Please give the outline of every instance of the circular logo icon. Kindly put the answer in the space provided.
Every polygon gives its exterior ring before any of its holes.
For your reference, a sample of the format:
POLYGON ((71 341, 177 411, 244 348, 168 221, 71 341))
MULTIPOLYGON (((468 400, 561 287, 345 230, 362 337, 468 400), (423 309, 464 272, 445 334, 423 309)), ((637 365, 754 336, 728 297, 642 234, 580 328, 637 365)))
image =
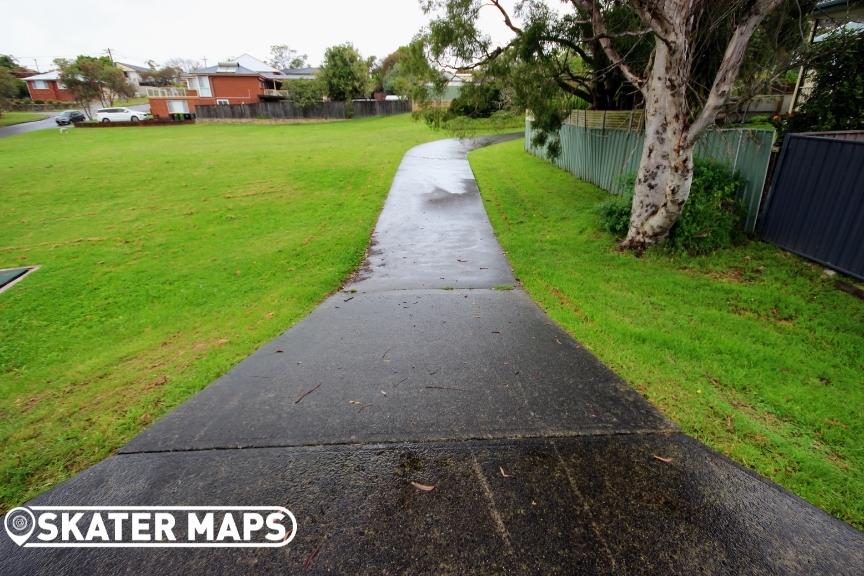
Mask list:
POLYGON ((20 546, 28 539, 34 530, 35 526, 35 518, 32 512, 26 508, 21 507, 10 510, 5 517, 5 526, 7 533, 12 540, 20 546))

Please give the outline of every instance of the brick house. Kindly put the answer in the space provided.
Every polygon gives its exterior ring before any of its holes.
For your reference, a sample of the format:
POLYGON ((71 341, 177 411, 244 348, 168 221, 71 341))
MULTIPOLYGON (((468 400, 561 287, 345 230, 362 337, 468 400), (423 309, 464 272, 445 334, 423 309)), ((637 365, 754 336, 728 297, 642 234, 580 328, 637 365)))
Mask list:
POLYGON ((26 82, 29 93, 32 100, 53 101, 74 101, 74 97, 59 81, 59 71, 52 71, 23 78, 22 80, 26 82))
POLYGON ((173 113, 194 113, 196 105, 253 104, 265 100, 277 100, 285 97, 285 93, 279 90, 282 81, 287 79, 284 73, 244 53, 240 58, 197 70, 184 76, 186 88, 146 88, 151 113, 155 116, 166 116, 173 113))

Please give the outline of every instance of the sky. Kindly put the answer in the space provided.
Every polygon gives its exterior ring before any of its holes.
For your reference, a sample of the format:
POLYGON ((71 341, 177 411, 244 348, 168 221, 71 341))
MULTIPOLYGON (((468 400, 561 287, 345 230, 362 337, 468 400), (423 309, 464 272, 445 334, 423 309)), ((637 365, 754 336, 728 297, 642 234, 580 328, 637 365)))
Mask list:
MULTIPOLYGON (((2 10, 3 32, 0 36, 0 54, 11 54, 23 65, 43 72, 51 69, 53 60, 58 57, 73 58, 79 54, 102 55, 110 48, 115 61, 144 65, 149 59, 161 63, 175 57, 191 59, 210 65, 247 53, 266 62, 271 44, 283 44, 308 55, 312 66, 320 63, 328 46, 351 41, 365 56, 383 57, 409 41, 428 21, 417 0, 257 0, 246 2, 226 2, 222 0, 150 0, 142 3, 125 0, 41 0, 37 2, 8 2, 2 10)), ((506 41, 509 33, 492 7, 482 11, 482 26, 496 41, 506 41)), ((512 6, 514 2, 505 0, 503 4, 512 6)))

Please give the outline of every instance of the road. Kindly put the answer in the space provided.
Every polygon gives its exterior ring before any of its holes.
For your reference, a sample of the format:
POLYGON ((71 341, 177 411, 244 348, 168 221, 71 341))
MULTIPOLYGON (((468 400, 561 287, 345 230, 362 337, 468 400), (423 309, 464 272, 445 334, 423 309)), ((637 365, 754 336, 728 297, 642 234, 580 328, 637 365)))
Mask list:
MULTIPOLYGON (((37 121, 23 123, 5 127, 0 127, 0 138, 42 130, 53 128, 58 128, 53 118, 61 113, 59 111, 46 113, 50 115, 46 119, 37 121)), ((135 110, 149 111, 149 104, 129 106, 128 107, 135 110)), ((93 114, 102 105, 94 105, 90 107, 93 114)))

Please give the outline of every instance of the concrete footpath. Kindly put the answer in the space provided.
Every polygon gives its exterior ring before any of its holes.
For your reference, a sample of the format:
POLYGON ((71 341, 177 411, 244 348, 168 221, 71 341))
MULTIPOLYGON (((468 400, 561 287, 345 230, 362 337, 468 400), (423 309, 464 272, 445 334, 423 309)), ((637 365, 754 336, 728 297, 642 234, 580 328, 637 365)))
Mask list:
POLYGON ((123 548, 59 549, 17 548, 7 537, 0 540, 0 574, 858 574, 864 565, 864 535, 684 435, 619 378, 561 330, 518 288, 505 258, 488 221, 465 154, 472 148, 501 139, 488 138, 467 142, 445 140, 415 147, 403 159, 378 223, 365 265, 351 282, 302 321, 142 433, 117 454, 36 499, 29 505, 267 505, 286 506, 296 517, 299 531, 284 548, 133 549, 123 548))

